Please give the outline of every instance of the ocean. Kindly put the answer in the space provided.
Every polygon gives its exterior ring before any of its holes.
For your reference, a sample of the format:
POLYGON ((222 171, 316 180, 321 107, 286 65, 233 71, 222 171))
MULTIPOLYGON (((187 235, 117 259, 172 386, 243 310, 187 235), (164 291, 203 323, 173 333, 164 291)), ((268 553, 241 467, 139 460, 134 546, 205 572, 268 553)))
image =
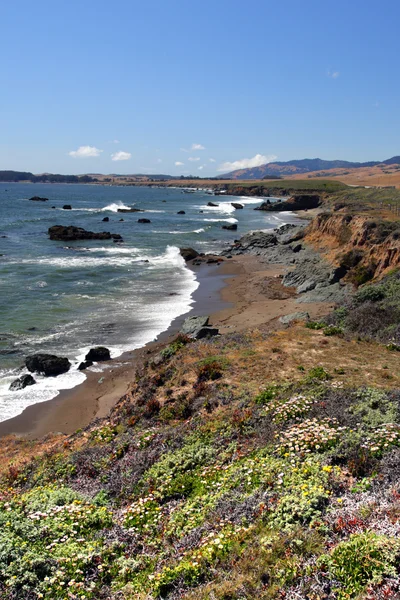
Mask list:
POLYGON ((274 228, 288 222, 296 222, 296 217, 288 213, 270 214, 252 210, 262 202, 261 198, 212 196, 203 191, 188 193, 176 188, 163 188, 46 184, 7 184, 0 186, 0 421, 16 416, 28 406, 55 397, 60 390, 74 387, 85 379, 85 375, 76 368, 91 346, 104 345, 110 349, 113 358, 126 351, 141 347, 166 330, 175 318, 190 311, 193 304, 192 295, 198 285, 195 273, 187 268, 179 252, 180 247, 193 247, 200 252, 219 252, 236 238, 250 230, 274 228), (10 382, 27 371, 23 368, 25 356, 37 352, 44 352, 68 357, 73 365, 69 372, 56 378, 35 377, 37 384, 20 391, 9 391, 10 382), (124 244, 97 240, 73 242, 50 241, 47 232, 49 227, 56 225, 76 225, 91 231, 109 231, 123 236, 124 244), (119 213, 118 208, 143 208, 145 213, 119 213), (222 225, 237 222, 238 231, 223 230, 222 225), (28 201, 31 196, 47 197, 47 202, 28 201), (244 204, 244 210, 235 210, 231 202, 244 204), (151 224, 138 224, 138 218, 150 218, 151 224), (70 204, 73 210, 62 210, 64 204, 70 204), (219 207, 207 207, 209 201, 216 203, 219 207), (109 222, 102 222, 103 217, 109 217, 109 222), (176 214, 184 209, 185 215, 176 214))

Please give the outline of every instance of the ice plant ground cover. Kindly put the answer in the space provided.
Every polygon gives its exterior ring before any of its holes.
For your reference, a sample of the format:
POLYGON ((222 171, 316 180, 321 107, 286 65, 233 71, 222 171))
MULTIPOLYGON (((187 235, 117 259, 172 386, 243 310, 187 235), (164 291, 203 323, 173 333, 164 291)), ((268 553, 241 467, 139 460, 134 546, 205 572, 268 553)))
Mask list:
POLYGON ((207 600, 361 598, 372 600, 398 597, 400 576, 400 386, 400 355, 374 342, 356 344, 337 336, 326 336, 318 329, 295 328, 272 336, 259 333, 226 335, 214 340, 175 345, 158 366, 146 365, 107 419, 100 420, 71 436, 58 436, 36 443, 4 439, 0 492, 0 597, 5 600, 75 600, 82 599, 149 600, 158 598, 207 600), (388 370, 371 367, 379 350, 382 364, 390 366, 393 379, 381 376, 388 370), (297 349, 299 341, 304 351, 300 370, 297 349), (272 375, 277 365, 284 366, 281 378, 272 375), (367 387, 363 385, 365 369, 371 369, 367 387))

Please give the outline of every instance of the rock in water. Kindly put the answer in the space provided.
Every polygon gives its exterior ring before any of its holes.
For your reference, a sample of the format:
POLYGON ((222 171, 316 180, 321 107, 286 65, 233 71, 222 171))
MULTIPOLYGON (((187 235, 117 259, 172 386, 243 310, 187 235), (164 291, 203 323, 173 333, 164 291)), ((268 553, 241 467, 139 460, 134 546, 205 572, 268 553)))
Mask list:
POLYGON ((210 201, 207 204, 207 206, 212 207, 218 207, 218 204, 214 203, 210 201))
POLYGON ((68 204, 62 206, 63 210, 72 210, 72 206, 68 204))
POLYGON ((103 218, 102 221, 105 222, 109 222, 109 216, 108 218, 107 216, 103 218))
POLYGON ((31 201, 35 201, 39 202, 37 201, 43 202, 48 201, 48 198, 36 196, 34 196, 29 199, 31 201))
POLYGON ((78 367, 78 370, 84 370, 93 365, 93 362, 90 360, 86 360, 88 361, 81 362, 78 367))
POLYGON ((144 224, 147 223, 151 223, 151 220, 146 218, 141 218, 140 220, 139 218, 137 222, 140 223, 144 224))
POLYGON ((17 379, 12 382, 9 388, 10 391, 15 391, 23 389, 28 386, 36 384, 36 382, 34 378, 30 374, 26 374, 17 379))
POLYGON ((180 248, 180 253, 186 262, 187 261, 195 259, 199 254, 197 251, 192 248, 180 248))
POLYGON ((96 348, 91 348, 85 357, 85 361, 99 362, 100 361, 106 361, 111 359, 110 352, 108 348, 104 347, 94 347, 96 348))
POLYGON ((122 239, 121 234, 112 234, 109 232, 95 232, 87 231, 82 228, 73 226, 66 226, 56 225, 49 228, 48 232, 50 240, 59 241, 71 241, 93 239, 98 239, 102 240, 109 239, 122 239))
POLYGON ((144 210, 143 209, 131 208, 120 208, 116 210, 118 211, 116 212, 123 213, 129 213, 144 212, 144 210))
POLYGON ((184 210, 181 210, 176 213, 179 215, 186 214, 184 210))
POLYGON ((69 371, 71 364, 67 358, 48 354, 34 354, 26 357, 25 362, 27 369, 31 372, 35 372, 49 376, 55 376, 69 371))
POLYGON ((236 209, 243 209, 244 207, 245 206, 239 203, 231 202, 231 205, 236 209))
POLYGON ((236 231, 238 227, 237 224, 228 224, 230 225, 226 225, 222 226, 222 229, 236 231))

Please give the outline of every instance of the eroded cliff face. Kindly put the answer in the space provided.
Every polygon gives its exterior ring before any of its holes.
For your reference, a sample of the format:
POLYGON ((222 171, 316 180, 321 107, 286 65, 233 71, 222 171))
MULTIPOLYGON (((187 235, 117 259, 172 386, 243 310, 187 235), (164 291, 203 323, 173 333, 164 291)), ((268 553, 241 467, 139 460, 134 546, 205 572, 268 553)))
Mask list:
POLYGON ((343 214, 324 214, 315 217, 306 230, 305 240, 324 253, 327 259, 336 264, 342 264, 347 261, 349 269, 364 267, 372 269, 374 279, 379 278, 389 270, 400 266, 400 225, 395 223, 375 222, 363 216, 355 216, 343 214))

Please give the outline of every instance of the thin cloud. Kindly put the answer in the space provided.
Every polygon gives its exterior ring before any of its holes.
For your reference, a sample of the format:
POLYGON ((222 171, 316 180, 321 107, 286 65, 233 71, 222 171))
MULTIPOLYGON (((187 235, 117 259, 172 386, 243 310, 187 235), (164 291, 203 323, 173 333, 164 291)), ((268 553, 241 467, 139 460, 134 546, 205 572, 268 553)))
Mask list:
POLYGON ((156 162, 159 164, 163 162, 162 159, 159 158, 159 160, 158 158, 156 162))
POLYGON ((175 164, 175 166, 179 167, 180 166, 184 166, 184 163, 179 161, 176 161, 175 164))
POLYGON ((336 79, 340 76, 340 72, 338 71, 334 71, 328 70, 327 74, 329 78, 336 79))
POLYGON ((88 146, 81 146, 76 150, 71 151, 68 153, 70 157, 77 158, 86 158, 97 157, 104 151, 94 147, 90 146, 86 145, 88 146))
POLYGON ((215 163, 217 161, 215 159, 211 158, 209 158, 209 162, 211 163, 215 163))
POLYGON ((205 150, 205 147, 202 145, 197 143, 193 143, 191 147, 191 150, 194 151, 201 150, 205 150))
POLYGON ((203 165, 199 167, 198 166, 198 170, 203 170, 204 169, 204 165, 203 165))
POLYGON ((192 162, 200 161, 200 157, 189 157, 188 160, 192 162))
POLYGON ((123 161, 131 159, 131 153, 122 151, 118 151, 120 152, 113 153, 111 156, 112 161, 123 161))
POLYGON ((227 172, 239 169, 251 168, 252 167, 257 167, 271 162, 278 157, 274 155, 265 155, 257 154, 251 158, 246 158, 238 160, 231 162, 228 161, 221 164, 218 169, 219 172, 227 172))

